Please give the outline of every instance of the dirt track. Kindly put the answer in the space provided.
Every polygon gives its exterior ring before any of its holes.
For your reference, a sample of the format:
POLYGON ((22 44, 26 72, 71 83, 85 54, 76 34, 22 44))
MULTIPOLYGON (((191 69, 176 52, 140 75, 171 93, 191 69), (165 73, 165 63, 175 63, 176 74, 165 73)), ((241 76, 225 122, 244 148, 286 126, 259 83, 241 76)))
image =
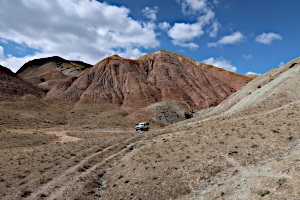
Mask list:
POLYGON ((50 135, 54 135, 58 137, 58 138, 53 141, 52 143, 59 143, 70 142, 82 140, 82 138, 81 138, 70 136, 67 135, 67 131, 53 131, 51 132, 46 132, 46 134, 50 135))
MULTIPOLYGON (((107 147, 95 153, 90 154, 82 160, 77 164, 73 166, 68 169, 63 173, 58 176, 53 178, 50 182, 41 186, 31 193, 32 194, 25 199, 31 200, 40 199, 41 194, 47 194, 47 197, 42 199, 67 199, 74 195, 74 191, 79 191, 83 186, 82 182, 83 178, 92 174, 92 173, 96 173, 95 171, 100 169, 104 174, 107 169, 111 167, 112 163, 115 161, 116 157, 132 150, 133 146, 136 146, 148 141, 150 134, 148 136, 141 134, 126 140, 107 147), (85 166, 91 160, 95 159, 97 157, 102 157, 101 161, 95 163, 87 169, 82 170, 82 166, 85 166)), ((83 139, 75 137, 67 136, 66 133, 68 131, 53 131, 46 134, 54 134, 60 138, 53 141, 54 143, 71 142, 81 140, 83 139)))

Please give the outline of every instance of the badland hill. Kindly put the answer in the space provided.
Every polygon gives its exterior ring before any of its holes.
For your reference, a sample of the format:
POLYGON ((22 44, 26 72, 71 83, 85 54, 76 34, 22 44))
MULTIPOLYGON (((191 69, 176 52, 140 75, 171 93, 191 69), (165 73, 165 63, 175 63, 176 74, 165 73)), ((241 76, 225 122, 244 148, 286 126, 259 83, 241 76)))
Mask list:
POLYGON ((52 88, 47 95, 48 97, 63 100, 79 101, 105 103, 107 102, 117 104, 125 108, 142 108, 158 102, 169 102, 180 103, 189 108, 198 110, 211 107, 217 105, 230 95, 241 88, 253 79, 247 76, 240 75, 218 68, 197 62, 187 57, 164 50, 161 50, 156 52, 145 55, 135 60, 125 59, 116 55, 106 58, 92 67, 86 70, 76 78, 66 80, 61 82, 52 88))
POLYGON ((113 104, 128 112, 128 118, 135 122, 144 121, 148 121, 151 123, 163 125, 172 124, 191 117, 194 111, 216 106, 230 95, 241 88, 255 77, 241 75, 195 61, 188 57, 164 50, 160 50, 143 56, 135 60, 125 59, 115 55, 107 58, 87 69, 77 77, 70 78, 57 84, 48 92, 47 97, 53 99, 74 102, 97 104, 113 104))
POLYGON ((300 199, 300 164, 300 117, 300 57, 279 68, 275 68, 253 80, 240 90, 236 92, 217 106, 200 111, 193 118, 180 122, 162 130, 165 134, 155 138, 152 142, 147 142, 125 156, 114 166, 110 169, 108 178, 103 179, 105 184, 103 199, 113 199, 121 197, 129 200, 132 196, 137 199, 250 199, 300 199))
POLYGON ((27 80, 36 85, 45 91, 49 91, 54 85, 64 80, 68 79, 72 77, 76 77, 87 68, 92 67, 92 65, 79 61, 69 61, 57 56, 52 56, 54 57, 42 58, 33 60, 26 63, 15 73, 27 80))
MULTIPOLYGON (((273 69, 251 81, 217 105, 197 112, 192 118, 161 128, 152 128, 147 132, 136 132, 130 117, 136 113, 127 112, 134 103, 124 98, 128 93, 134 96, 133 90, 139 94, 134 97, 139 99, 149 89, 161 88, 154 94, 162 101, 137 109, 146 111, 157 118, 162 116, 156 114, 173 110, 179 112, 181 107, 203 108, 197 102, 213 102, 210 98, 194 101, 187 85, 198 84, 189 81, 194 75, 203 73, 207 83, 219 83, 214 78, 218 74, 231 73, 209 66, 205 66, 181 55, 161 51, 146 55, 136 60, 128 60, 115 56, 106 59, 86 70, 79 76, 57 84, 51 91, 54 96, 43 98, 27 95, 13 101, 6 99, 0 102, 0 176, 0 199, 103 199, 107 200, 124 199, 214 199, 218 200, 229 199, 299 199, 300 195, 300 76, 300 58, 294 60, 277 69, 273 69), (162 80, 179 90, 175 83, 183 87, 190 100, 183 104, 167 103, 162 99, 168 99, 165 94, 174 94, 172 88, 168 90, 162 87, 162 80), (189 72, 183 71, 183 78, 175 78, 180 66, 184 66, 189 72), (122 89, 126 84, 131 87, 124 93, 122 89), (94 87, 101 85, 101 79, 104 86, 97 91, 94 87), (66 142, 66 137, 71 137, 73 142, 66 142), (215 75, 207 75, 209 69, 215 75), (165 79, 155 73, 162 74, 162 69, 165 79), (179 60, 181 65, 173 65, 179 60), (135 88, 133 83, 141 83, 135 88), (84 84, 80 88, 79 80, 84 84), (174 66, 171 70, 167 65, 174 66), (134 80, 130 82, 128 77, 134 80)), ((230 84, 230 75, 220 81, 228 83, 223 92, 239 86, 230 84)), ((142 101, 137 100, 137 107, 145 106, 142 101)), ((199 85, 194 90, 201 89, 199 85)), ((208 107, 210 103, 203 104, 208 107)))
POLYGON ((11 98, 20 97, 29 94, 39 97, 41 97, 45 96, 45 93, 40 89, 34 85, 18 76, 18 75, 14 73, 6 67, 0 66, 0 99, 11 98))

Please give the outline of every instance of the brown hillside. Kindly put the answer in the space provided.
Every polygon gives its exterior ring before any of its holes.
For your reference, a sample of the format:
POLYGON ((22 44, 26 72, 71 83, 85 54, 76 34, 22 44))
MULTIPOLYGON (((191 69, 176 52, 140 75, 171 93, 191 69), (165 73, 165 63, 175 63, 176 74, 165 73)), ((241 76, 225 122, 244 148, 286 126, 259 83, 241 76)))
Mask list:
POLYGON ((37 87, 28 82, 24 80, 7 68, 2 66, 0 66, 0 99, 10 98, 24 96, 22 95, 30 94, 39 97, 41 97, 45 95, 43 91, 37 87))
POLYGON ((52 57, 43 58, 30 61, 24 64, 17 72, 17 74, 32 83, 37 85, 44 90, 48 91, 56 84, 63 80, 67 79, 71 77, 76 77, 87 68, 92 67, 92 65, 79 61, 69 61, 57 56, 52 57))
POLYGON ((125 108, 142 108, 157 102, 175 102, 182 103, 189 108, 197 109, 197 110, 217 105, 231 94, 242 87, 252 79, 246 76, 240 75, 217 68, 201 64, 185 56, 163 50, 161 50, 141 57, 136 60, 125 59, 116 55, 103 60, 84 72, 76 79, 68 80, 60 83, 53 88, 48 94, 49 97, 64 100, 77 100, 93 102, 111 102, 121 105, 125 108))
POLYGON ((299 128, 300 120, 299 116, 300 110, 300 57, 277 69, 273 69, 257 78, 229 97, 216 107, 200 111, 198 116, 163 129, 164 135, 154 138, 151 142, 147 141, 144 145, 136 145, 133 151, 124 156, 108 171, 109 175, 103 179, 104 185, 101 199, 116 199, 120 197, 127 199, 245 199, 300 199, 299 165, 300 159, 300 133, 299 128))

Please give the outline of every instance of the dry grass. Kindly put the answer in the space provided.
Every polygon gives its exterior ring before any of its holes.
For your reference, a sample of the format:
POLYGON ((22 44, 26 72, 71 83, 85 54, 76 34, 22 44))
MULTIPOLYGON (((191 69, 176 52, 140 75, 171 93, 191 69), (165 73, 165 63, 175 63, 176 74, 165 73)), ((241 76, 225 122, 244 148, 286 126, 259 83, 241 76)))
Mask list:
POLYGON ((294 144, 299 141, 299 105, 292 105, 282 110, 263 115, 255 115, 259 110, 246 110, 231 116, 222 117, 189 125, 183 123, 179 126, 170 126, 164 129, 145 132, 115 131, 100 131, 112 127, 133 126, 123 117, 127 114, 115 107, 107 107, 102 105, 94 106, 87 104, 77 104, 73 105, 45 100, 27 99, 29 97, 11 102, 5 101, 0 103, 4 111, 1 115, 0 150, 0 199, 17 199, 36 196, 36 200, 43 197, 50 198, 93 199, 101 197, 107 199, 188 199, 201 196, 207 199, 234 198, 238 189, 237 180, 241 180, 240 176, 253 166, 261 166, 260 171, 264 170, 262 163, 276 162, 281 177, 264 178, 249 185, 252 189, 249 198, 259 198, 258 191, 263 190, 271 191, 263 198, 276 198, 288 196, 295 197, 296 193, 290 192, 294 190, 298 182, 291 177, 285 177, 284 170, 295 173, 300 159, 295 156, 288 160, 284 156, 294 148, 294 144), (68 135, 84 138, 84 140, 75 142, 56 144, 51 143, 53 136, 44 135, 48 130, 69 130, 68 135), (50 121, 37 128, 37 122, 50 121), (284 163, 293 163, 292 168, 288 168, 284 163), (62 120, 65 124, 54 123, 62 120), (65 187, 60 194, 59 189, 65 187))
POLYGON ((78 130, 79 129, 87 129, 109 127, 134 127, 135 123, 125 117, 129 114, 117 106, 111 105, 101 105, 84 103, 63 102, 47 99, 40 99, 31 95, 27 95, 19 99, 12 100, 0 101, 0 107, 2 111, 0 114, 0 129, 35 129, 37 130, 45 128, 51 128, 58 127, 78 130))
MULTIPOLYGON (((299 105, 295 106, 291 106, 283 110, 261 116, 245 118, 241 118, 240 113, 230 117, 216 119, 196 124, 192 126, 183 126, 175 128, 176 134, 166 135, 128 154, 116 164, 111 171, 107 180, 107 185, 104 195, 104 199, 138 199, 175 199, 177 198, 188 199, 201 193, 200 191, 211 189, 222 183, 224 179, 235 176, 240 172, 230 171, 237 167, 245 167, 255 165, 284 155, 299 139, 300 134, 299 129, 299 105)), ((207 199, 219 198, 222 191, 218 193, 208 194, 207 199)), ((235 190, 228 190, 225 195, 234 197, 235 190)), ((257 195, 258 189, 252 192, 253 198, 257 195)), ((277 193, 273 192, 267 196, 276 197, 277 193)), ((289 197, 295 197, 293 193, 289 197)))
MULTIPOLYGON (((2 147, 0 151, 0 160, 1 158, 0 169, 1 178, 0 185, 0 197, 6 199, 17 199, 23 195, 29 195, 28 191, 34 192, 33 191, 63 174, 66 170, 79 163, 88 156, 101 151, 107 147, 130 138, 134 136, 134 134, 117 134, 106 136, 104 136, 99 133, 101 136, 93 137, 98 134, 93 132, 91 137, 89 133, 85 133, 89 139, 77 142, 49 144, 47 145, 40 143, 47 141, 53 137, 49 136, 30 134, 23 136, 24 134, 13 133, 9 132, 2 133, 3 131, 1 133, 1 142, 4 137, 6 145, 5 148, 2 147), (32 139, 36 142, 24 142, 24 137, 26 141, 32 139), (10 138, 14 138, 11 140, 7 139, 9 134, 11 134, 10 138), (23 193, 19 191, 27 191, 23 193)), ((83 165, 78 167, 87 169, 110 154, 111 152, 119 150, 120 147, 114 147, 109 151, 87 160, 83 165)), ((89 182, 89 178, 84 179, 89 182)), ((79 169, 77 173, 81 173, 79 169)))
POLYGON ((9 131, 3 130, 5 129, 0 129, 0 149, 10 149, 18 147, 38 146, 47 144, 54 140, 56 136, 50 136, 43 133, 44 132, 34 131, 25 133, 19 132, 15 130, 9 131))

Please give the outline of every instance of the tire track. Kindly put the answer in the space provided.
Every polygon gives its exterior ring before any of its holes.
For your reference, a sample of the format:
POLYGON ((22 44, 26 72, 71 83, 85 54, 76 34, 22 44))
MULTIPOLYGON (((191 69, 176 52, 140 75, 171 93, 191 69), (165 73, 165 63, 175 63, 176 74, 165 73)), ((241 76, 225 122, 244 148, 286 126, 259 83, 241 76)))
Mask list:
POLYGON ((90 159, 97 156, 101 154, 103 154, 109 151, 112 151, 125 144, 128 146, 131 146, 135 144, 131 142, 134 141, 135 140, 140 136, 136 136, 136 137, 128 139, 124 141, 109 146, 98 152, 92 154, 84 158, 82 161, 66 170, 64 173, 59 176, 55 177, 51 181, 44 185, 38 188, 33 192, 32 192, 30 196, 25 199, 30 200, 39 199, 39 194, 48 194, 48 197, 43 199, 54 199, 61 196, 66 189, 76 182, 80 178, 86 176, 98 167, 104 164, 115 156, 120 154, 124 152, 128 149, 128 147, 117 151, 117 152, 104 158, 101 162, 96 164, 88 169, 84 172, 78 172, 78 170, 77 169, 90 159), (129 144, 126 143, 130 142, 129 144))

